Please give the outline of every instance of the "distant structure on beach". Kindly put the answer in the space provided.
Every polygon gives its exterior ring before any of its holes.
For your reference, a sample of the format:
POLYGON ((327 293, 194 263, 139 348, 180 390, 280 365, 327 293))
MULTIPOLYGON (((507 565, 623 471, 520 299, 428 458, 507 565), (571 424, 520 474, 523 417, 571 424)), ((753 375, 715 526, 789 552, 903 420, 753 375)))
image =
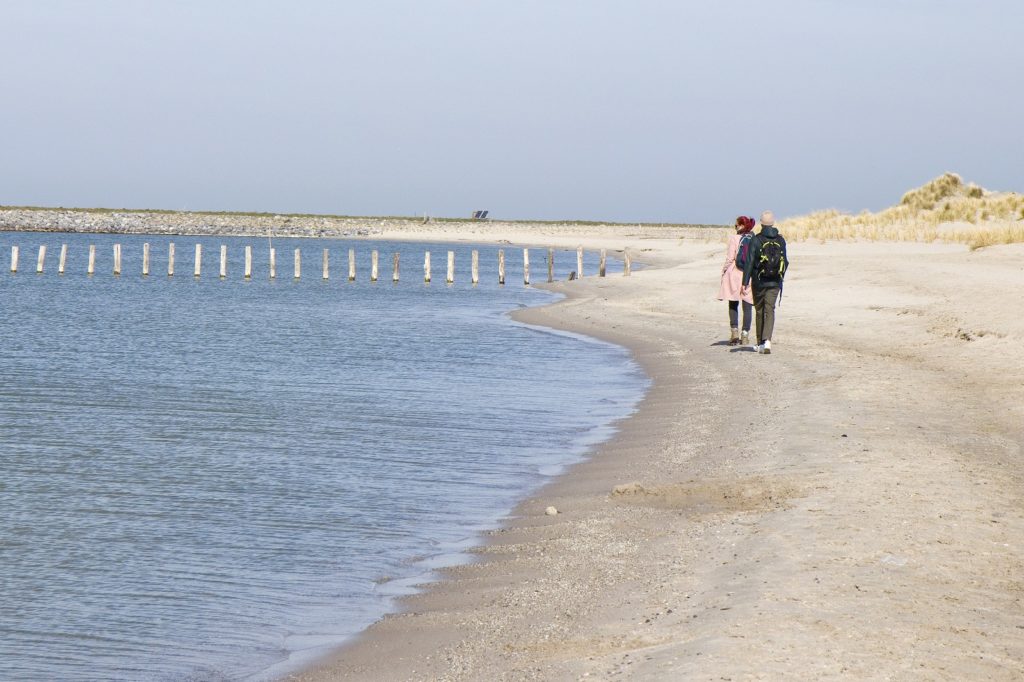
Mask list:
POLYGON ((477 210, 472 213, 472 220, 486 220, 489 212, 488 210, 477 210))

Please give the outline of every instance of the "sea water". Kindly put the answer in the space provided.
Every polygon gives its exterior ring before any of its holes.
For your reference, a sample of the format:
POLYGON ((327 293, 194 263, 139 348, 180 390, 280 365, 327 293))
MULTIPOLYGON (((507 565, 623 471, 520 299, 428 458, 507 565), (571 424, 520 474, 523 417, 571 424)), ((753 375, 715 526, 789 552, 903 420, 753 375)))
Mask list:
MULTIPOLYGON (((473 545, 526 495, 611 433, 612 423, 632 412, 647 383, 625 350, 609 344, 514 323, 510 310, 550 302, 553 295, 523 285, 521 249, 506 248, 507 284, 497 284, 497 247, 479 247, 481 282, 470 284, 470 247, 363 241, 274 239, 278 277, 268 277, 268 239, 0 233, 0 680, 234 680, 271 678, 361 630, 393 607, 395 598, 473 545), (447 250, 456 252, 456 282, 444 283, 447 250), (369 282, 370 253, 380 251, 380 282, 369 282), (253 278, 243 278, 244 245, 253 246, 253 278), (423 253, 433 255, 433 283, 423 283, 423 253), (228 276, 219 278, 219 245, 228 245, 228 276), (143 242, 151 243, 151 275, 142 277, 143 242), (358 254, 356 282, 347 280, 349 248, 358 254), (122 274, 113 275, 113 244, 122 244, 122 274), (8 259, 13 244, 20 245, 19 272, 11 274, 8 259), (201 277, 194 277, 194 244, 203 244, 201 277), (168 245, 176 242, 175 275, 167 277, 168 245), (49 247, 42 275, 35 272, 39 244, 49 247), (96 245, 95 275, 86 275, 89 244, 96 245), (56 273, 61 244, 69 245, 64 275, 56 273), (302 249, 302 277, 293 278, 294 249, 302 249), (400 253, 400 281, 391 282, 393 253, 400 253), (330 251, 330 279, 322 279, 322 251, 330 251)), ((576 269, 575 252, 557 252, 556 278, 576 269)), ((534 277, 546 278, 545 252, 534 250, 534 277)), ((596 271, 595 255, 588 254, 586 269, 596 271)))

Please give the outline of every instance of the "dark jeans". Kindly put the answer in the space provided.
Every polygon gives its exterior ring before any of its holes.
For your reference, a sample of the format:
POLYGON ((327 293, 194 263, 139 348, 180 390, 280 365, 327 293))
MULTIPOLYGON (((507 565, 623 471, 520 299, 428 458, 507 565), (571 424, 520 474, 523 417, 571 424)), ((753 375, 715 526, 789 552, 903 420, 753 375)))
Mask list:
MULTIPOLYGON (((730 326, 733 328, 738 328, 739 308, 740 301, 732 301, 728 301, 730 326)), ((743 314, 742 318, 743 322, 742 331, 750 331, 751 323, 752 304, 743 301, 743 314)))
POLYGON ((768 288, 753 288, 757 341, 759 345, 766 340, 771 340, 773 332, 775 319, 775 307, 780 291, 776 286, 768 288))

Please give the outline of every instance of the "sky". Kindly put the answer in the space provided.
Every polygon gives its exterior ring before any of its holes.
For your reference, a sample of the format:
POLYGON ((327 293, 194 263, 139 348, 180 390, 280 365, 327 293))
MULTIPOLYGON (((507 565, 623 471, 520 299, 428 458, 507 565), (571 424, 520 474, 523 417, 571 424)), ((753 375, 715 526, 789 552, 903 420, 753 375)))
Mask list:
POLYGON ((1023 1, 1000 0, 340 0, 0 0, 0 205, 14 205, 465 217, 485 208, 492 218, 724 224, 771 207, 782 218, 829 207, 854 212, 894 205, 904 192, 950 170, 988 189, 1024 192, 1023 1))

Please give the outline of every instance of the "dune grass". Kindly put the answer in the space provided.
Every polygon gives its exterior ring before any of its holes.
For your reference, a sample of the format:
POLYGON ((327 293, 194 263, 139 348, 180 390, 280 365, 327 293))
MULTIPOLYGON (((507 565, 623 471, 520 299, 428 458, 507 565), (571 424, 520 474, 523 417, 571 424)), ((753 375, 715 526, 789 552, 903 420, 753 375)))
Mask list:
POLYGON ((1000 193, 990 192, 973 184, 965 184, 957 174, 948 173, 903 195, 899 204, 875 213, 865 211, 858 214, 850 214, 830 209, 788 219, 779 223, 788 239, 896 241, 951 242, 967 244, 972 250, 992 245, 1024 242, 1024 196, 1014 192, 1000 193))

